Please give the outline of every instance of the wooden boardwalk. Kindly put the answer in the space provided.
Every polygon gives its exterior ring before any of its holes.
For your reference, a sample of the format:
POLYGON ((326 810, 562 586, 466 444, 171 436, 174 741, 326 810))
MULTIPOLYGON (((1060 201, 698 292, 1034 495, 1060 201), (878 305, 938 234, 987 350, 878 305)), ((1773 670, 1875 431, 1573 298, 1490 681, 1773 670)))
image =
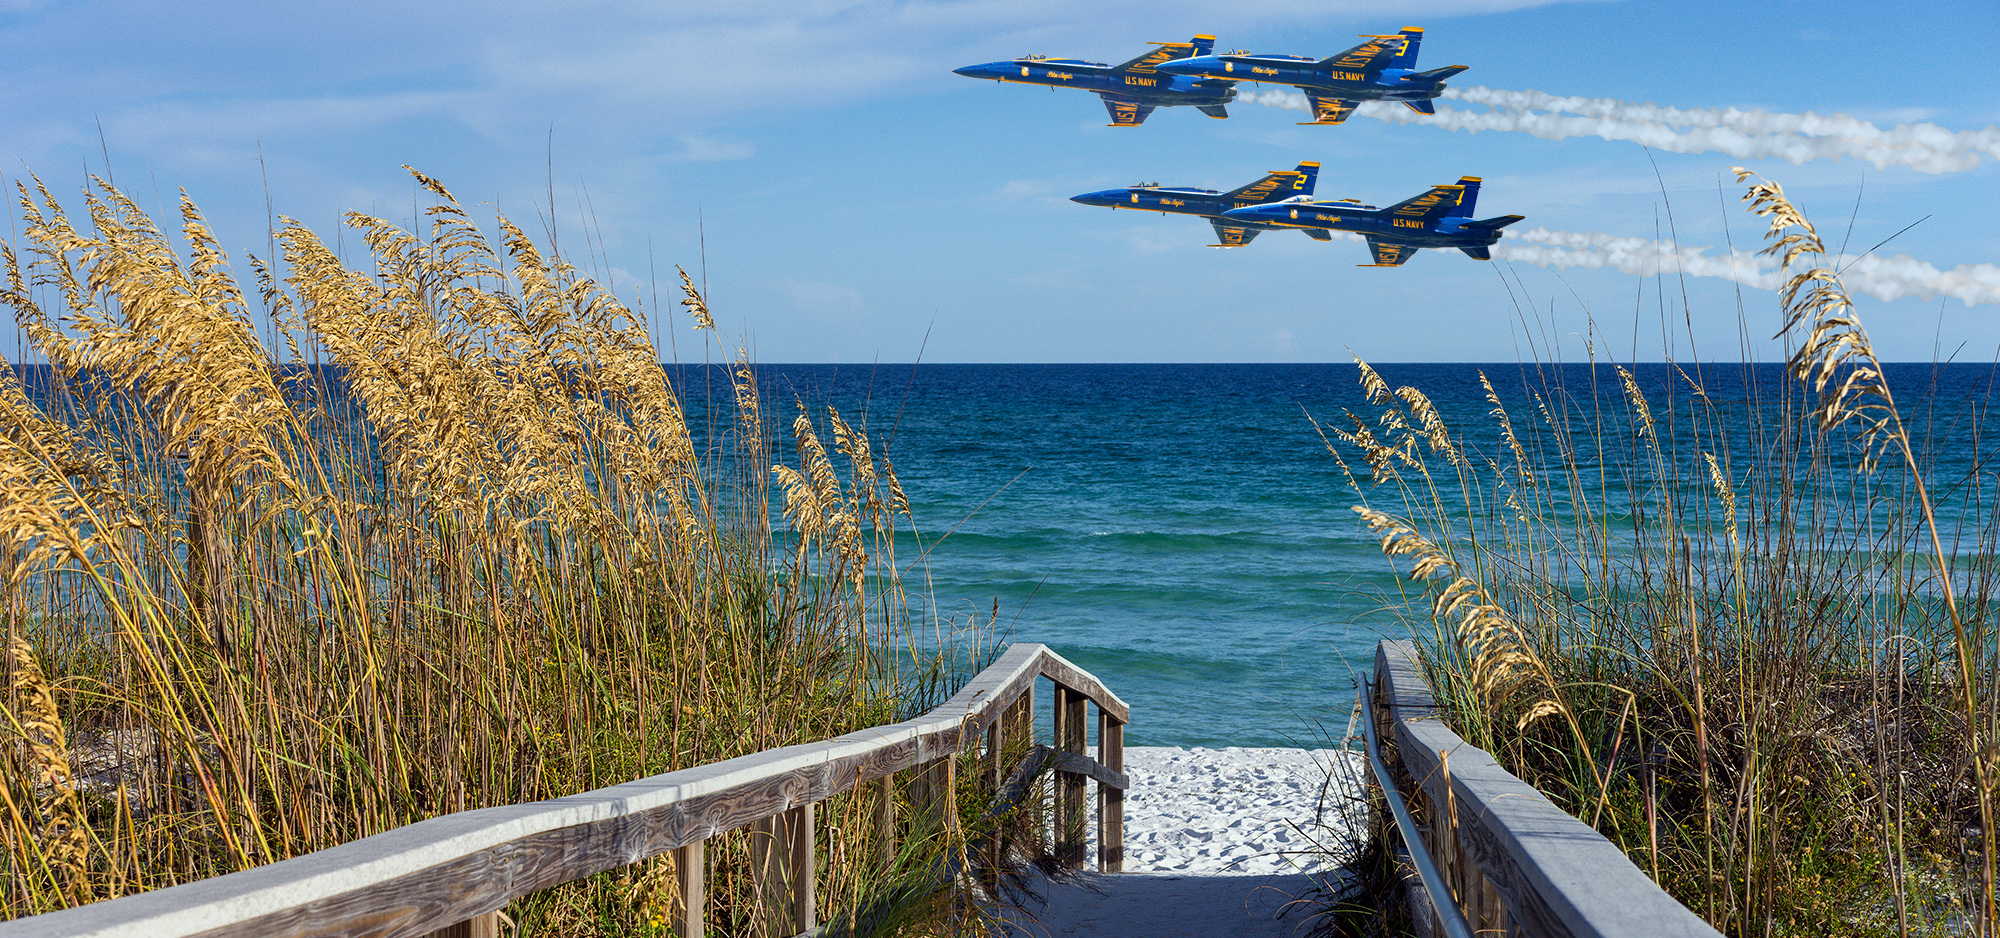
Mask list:
MULTIPOLYGON (((1126 872, 1125 790, 1138 781, 1133 843, 1146 844, 1149 811, 1162 812, 1166 799, 1147 800, 1144 759, 1128 775, 1123 737, 1130 709, 1094 677, 1042 645, 1016 644, 942 706, 916 719, 814 743, 767 751, 558 799, 452 814, 252 870, 0 924, 0 938, 190 938, 218 935, 471 938, 498 933, 498 909, 528 893, 672 851, 684 902, 670 924, 680 935, 704 935, 706 840, 745 827, 769 842, 751 849, 758 934, 777 937, 812 931, 818 917, 814 806, 832 796, 868 786, 893 840, 898 786, 917 810, 943 814, 961 755, 1000 792, 1018 788, 1002 756, 1033 736, 1037 682, 1049 683, 1054 746, 1031 746, 1029 760, 1053 772, 1052 829, 1075 832, 1057 846, 1059 866, 1076 874, 1075 882, 1045 885, 1043 899, 1016 911, 1014 937, 1295 938, 1313 928, 1314 876, 1273 867, 1243 873, 1243 850, 1204 856, 1213 866, 1160 870, 1166 850, 1137 849, 1133 872, 1126 872), (1098 729, 1095 759, 1086 745, 1090 722, 1098 729)), ((1450 731, 1406 643, 1383 642, 1365 717, 1373 778, 1440 914, 1422 914, 1440 934, 1569 938, 1634 935, 1718 938, 1712 928, 1661 890, 1609 842, 1450 731)), ((1183 835, 1215 837, 1212 825, 1247 819, 1253 784, 1202 773, 1211 786, 1195 796, 1183 835)), ((1245 843, 1279 840, 1237 831, 1245 843)), ((1300 816, 1301 834, 1319 818, 1300 816)))
POLYGON ((1294 938, 1310 931, 1313 923, 1306 907, 1294 904, 1314 890, 1314 877, 1305 874, 1091 873, 1075 884, 1049 884, 1045 889, 1047 903, 1030 914, 1016 913, 1009 938, 1294 938))

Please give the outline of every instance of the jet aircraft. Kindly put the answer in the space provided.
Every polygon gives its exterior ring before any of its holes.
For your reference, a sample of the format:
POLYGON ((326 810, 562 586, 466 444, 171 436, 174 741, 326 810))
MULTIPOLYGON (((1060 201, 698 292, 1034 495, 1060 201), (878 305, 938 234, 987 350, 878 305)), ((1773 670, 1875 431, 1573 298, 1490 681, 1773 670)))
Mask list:
POLYGON ((1293 85, 1305 93, 1312 102, 1315 120, 1305 124, 1341 124, 1363 100, 1399 101, 1420 114, 1435 114, 1431 101, 1444 91, 1444 80, 1469 68, 1460 64, 1421 72, 1415 70, 1422 27, 1406 27, 1395 35, 1363 35, 1368 41, 1341 54, 1323 59, 1284 55, 1254 55, 1242 51, 1219 55, 1205 53, 1160 64, 1157 69, 1177 76, 1293 85))
POLYGON ((1215 40, 1211 35, 1196 35, 1191 42, 1151 44, 1159 47, 1120 65, 1030 55, 1015 60, 973 65, 954 70, 956 74, 977 78, 1083 89, 1099 94, 1111 117, 1111 126, 1139 126, 1157 106, 1193 106, 1211 118, 1227 118, 1226 104, 1236 98, 1235 80, 1224 78, 1198 78, 1160 73, 1158 66, 1170 60, 1211 53, 1215 40))
POLYGON ((1400 266, 1420 248, 1456 248, 1478 260, 1491 260, 1489 247, 1500 239, 1500 229, 1525 218, 1517 214, 1472 221, 1481 179, 1467 175, 1452 185, 1440 185, 1382 210, 1351 199, 1332 201, 1294 198, 1274 203, 1239 208, 1224 212, 1218 224, 1260 224, 1278 228, 1297 227, 1365 234, 1376 263, 1361 266, 1400 266))
MULTIPOLYGON (((1210 220, 1220 243, 1210 247, 1232 247, 1246 245, 1262 231, 1273 230, 1276 226, 1263 223, 1225 220, 1222 214, 1234 208, 1262 204, 1294 196, 1313 195, 1319 162, 1300 162, 1296 170, 1272 172, 1253 182, 1228 192, 1184 187, 1163 187, 1153 183, 1087 193, 1072 197, 1072 201, 1090 205, 1201 216, 1210 220)), ((1313 228, 1300 228, 1309 236, 1322 241, 1332 240, 1328 232, 1313 228)))

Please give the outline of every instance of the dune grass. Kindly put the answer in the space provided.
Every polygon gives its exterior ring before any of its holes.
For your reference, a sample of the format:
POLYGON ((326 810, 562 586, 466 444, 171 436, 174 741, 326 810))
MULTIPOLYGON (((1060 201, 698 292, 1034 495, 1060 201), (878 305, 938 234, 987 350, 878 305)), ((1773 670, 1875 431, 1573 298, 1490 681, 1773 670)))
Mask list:
POLYGON ((1746 402, 1712 400, 1702 378, 1718 365, 1676 367, 1676 387, 1651 399, 1627 369, 1592 366, 1589 386, 1564 385, 1564 370, 1529 367, 1521 398, 1487 389, 1492 424, 1462 435, 1420 389, 1392 388, 1364 363, 1360 380, 1377 413, 1330 430, 1335 455, 1369 473, 1357 511, 1389 555, 1409 564, 1403 601, 1433 681, 1463 735, 1615 842, 1675 896, 1728 935, 1996 933, 1992 863, 1997 660, 1989 624, 2000 593, 2000 523, 1974 414, 1950 413, 1933 397, 1896 396, 1816 231, 1776 184, 1758 180, 1744 198, 1770 224, 1767 252, 1798 273, 1780 293, 1781 326, 1791 356, 1782 383, 1760 385, 1745 365, 1746 402), (1949 447, 1959 474, 1941 477, 1938 454, 1949 447))
MULTIPOLYGON (((23 236, 4 248, 6 304, 41 364, 0 367, 0 616, 4 616, 6 723, 0 725, 0 917, 21 916, 240 870, 455 811, 542 799, 893 721, 934 704, 982 634, 912 619, 893 551, 909 507, 893 470, 838 412, 790 402, 773 412, 740 350, 722 415, 692 429, 641 317, 501 216, 490 239, 441 184, 416 173, 431 201, 420 231, 356 213, 345 219, 367 249, 355 263, 300 224, 286 220, 245 291, 193 203, 183 196, 178 241, 102 180, 86 189, 86 217, 72 218, 40 182, 19 189, 23 236), (776 497, 790 530, 771 530, 776 497)), ((665 858, 539 894, 509 908, 518 931, 556 934, 659 934, 674 897, 665 858)), ((866 895, 881 832, 858 794, 825 805, 823 897, 866 895)), ((733 835, 712 843, 711 920, 724 935, 752 931, 746 842, 733 835)), ((713 336, 713 316, 684 273, 685 307, 713 336)))

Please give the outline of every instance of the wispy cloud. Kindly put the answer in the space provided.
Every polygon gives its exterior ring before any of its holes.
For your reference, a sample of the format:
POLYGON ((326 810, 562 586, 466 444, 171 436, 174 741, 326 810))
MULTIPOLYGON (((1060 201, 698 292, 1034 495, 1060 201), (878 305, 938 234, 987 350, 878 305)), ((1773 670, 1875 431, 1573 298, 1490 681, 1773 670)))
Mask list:
POLYGON ((849 314, 864 311, 867 305, 861 293, 850 285, 836 283, 789 280, 777 284, 781 293, 787 297, 796 308, 804 312, 820 314, 849 314))
POLYGON ((671 158, 681 162, 711 162, 748 159, 756 153, 756 146, 747 141, 721 139, 699 135, 681 135, 682 149, 671 158))

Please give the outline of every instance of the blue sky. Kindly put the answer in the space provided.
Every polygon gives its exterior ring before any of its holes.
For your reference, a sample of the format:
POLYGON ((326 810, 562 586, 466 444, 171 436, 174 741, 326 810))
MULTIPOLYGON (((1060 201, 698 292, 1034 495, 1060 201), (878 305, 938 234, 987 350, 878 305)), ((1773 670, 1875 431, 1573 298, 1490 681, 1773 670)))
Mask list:
MULTIPOLYGON (((1673 3, 1444 0, 1423 3, 954 0, 915 2, 458 4, 78 3, 0 0, 0 175, 34 172, 71 198, 89 172, 105 171, 148 206, 188 189, 236 257, 265 250, 266 204, 333 237, 343 210, 408 219, 416 199, 405 162, 539 232, 552 200, 563 249, 632 298, 671 300, 672 265, 703 266, 722 330, 765 362, 959 361, 1322 361, 1515 360, 1552 335, 1574 356, 1592 320, 1614 356, 1658 360, 1667 345, 1713 357, 1774 354, 1775 295, 1711 279, 1653 281, 1609 270, 1504 267, 1428 250, 1400 269, 1367 269, 1362 245, 1277 231, 1240 250, 1214 250, 1204 222, 1076 206, 1067 196, 1143 180, 1227 189, 1306 158, 1323 162, 1319 194, 1386 204, 1467 173, 1485 178, 1479 214, 1524 214, 1527 226, 1717 245, 1756 237, 1722 153, 1650 153, 1633 142, 1461 132, 1357 118, 1340 127, 1300 127, 1298 112, 1239 102, 1226 122, 1162 108, 1141 129, 1111 129, 1093 96, 961 79, 951 68, 1035 52, 1119 62, 1154 42, 1213 32, 1223 48, 1324 56, 1353 45, 1355 34, 1426 26, 1422 66, 1470 65, 1454 84, 1698 107, 1849 114, 1884 126, 1920 120, 1962 132, 1999 124, 2000 4, 1942 1, 1911 17, 1897 5, 1861 2, 1673 3)), ((1972 170, 1937 175, 1846 160, 1750 162, 1797 197, 1830 236, 1864 247, 1929 214, 1887 248, 1947 268, 2000 261, 2000 168, 1991 157, 1972 170)), ((1885 358, 1990 360, 2000 349, 2000 306, 1912 298, 1859 304, 1885 358)), ((677 313, 670 343, 698 359, 701 339, 677 313)))

